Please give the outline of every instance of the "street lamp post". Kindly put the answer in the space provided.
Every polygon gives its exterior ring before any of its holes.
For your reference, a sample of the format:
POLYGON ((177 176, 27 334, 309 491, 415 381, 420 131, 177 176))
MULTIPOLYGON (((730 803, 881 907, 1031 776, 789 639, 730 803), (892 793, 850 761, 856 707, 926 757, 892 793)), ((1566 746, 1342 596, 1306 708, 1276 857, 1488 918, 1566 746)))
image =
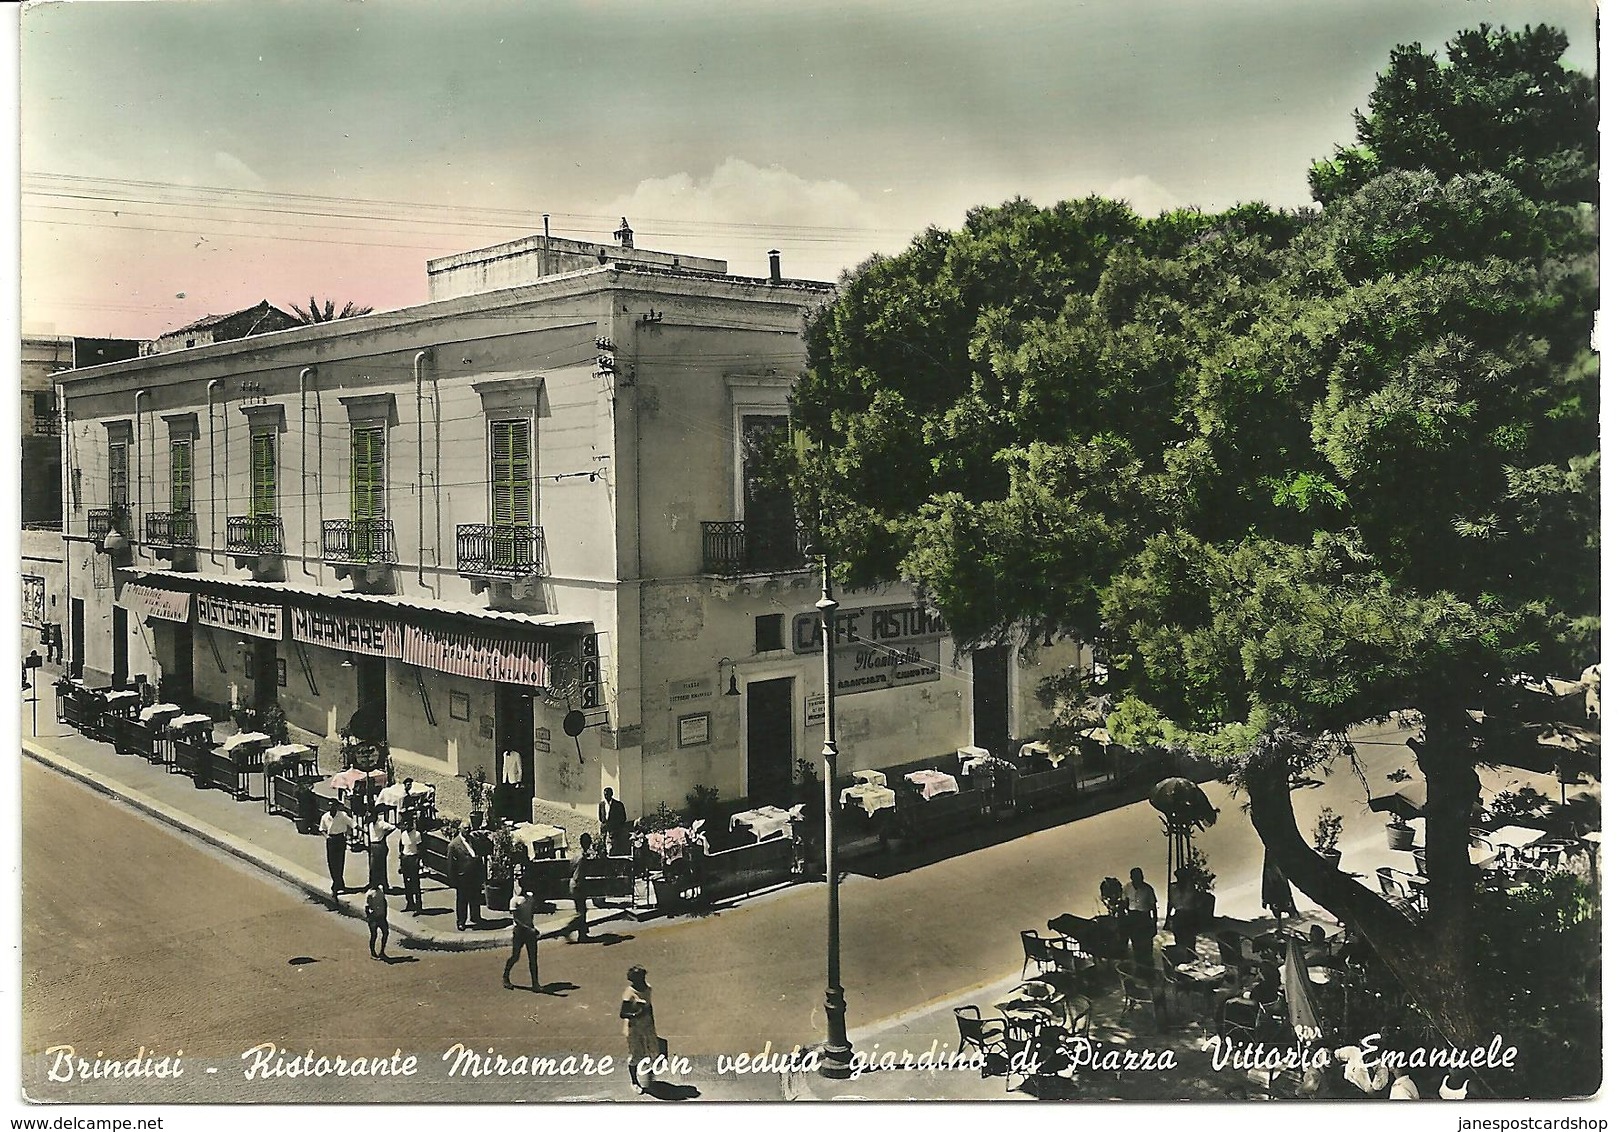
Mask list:
POLYGON ((838 857, 835 833, 837 760, 836 725, 836 702, 834 672, 834 625, 838 604, 832 597, 830 559, 822 555, 822 597, 815 605, 821 617, 825 704, 823 756, 824 760, 825 857, 827 886, 827 946, 828 980, 826 994, 827 1037, 819 1063, 819 1073, 826 1078, 846 1079, 851 1076, 852 1050, 846 1030, 846 1005, 841 979, 838 857))

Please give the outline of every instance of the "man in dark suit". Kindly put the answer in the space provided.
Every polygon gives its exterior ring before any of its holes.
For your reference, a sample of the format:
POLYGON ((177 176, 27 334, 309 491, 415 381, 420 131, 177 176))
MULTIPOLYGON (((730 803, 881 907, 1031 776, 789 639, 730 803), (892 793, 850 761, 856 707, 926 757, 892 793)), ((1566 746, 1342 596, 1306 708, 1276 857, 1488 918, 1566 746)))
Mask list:
POLYGON ((580 943, 589 940, 586 900, 586 863, 591 855, 592 840, 588 834, 580 834, 580 854, 574 864, 570 880, 570 891, 575 910, 575 916, 561 934, 577 933, 571 942, 580 943))
POLYGON ((458 930, 464 930, 469 926, 480 926, 482 922, 481 909, 482 886, 484 879, 484 861, 469 830, 462 828, 450 844, 447 856, 448 878, 456 893, 456 918, 458 930))
POLYGON ((614 792, 610 787, 603 790, 603 800, 597 805, 601 840, 605 843, 607 856, 626 856, 629 852, 628 840, 629 826, 626 808, 622 802, 614 797, 614 792))

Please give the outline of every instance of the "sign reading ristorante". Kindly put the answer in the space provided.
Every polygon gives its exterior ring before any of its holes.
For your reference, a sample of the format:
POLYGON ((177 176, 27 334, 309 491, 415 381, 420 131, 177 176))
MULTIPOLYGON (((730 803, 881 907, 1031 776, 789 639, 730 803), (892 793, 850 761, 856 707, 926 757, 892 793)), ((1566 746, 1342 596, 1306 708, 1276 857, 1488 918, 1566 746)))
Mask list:
MULTIPOLYGON (((895 646, 943 638, 948 635, 948 629, 941 616, 913 603, 886 606, 840 609, 834 618, 833 629, 835 647, 860 643, 895 646)), ((793 625, 793 648, 796 653, 805 654, 819 651, 821 647, 821 617, 815 613, 801 613, 795 617, 793 625)))
POLYGON ((263 639, 278 640, 282 638, 282 607, 243 602, 200 594, 196 596, 197 619, 199 624, 216 627, 263 639))

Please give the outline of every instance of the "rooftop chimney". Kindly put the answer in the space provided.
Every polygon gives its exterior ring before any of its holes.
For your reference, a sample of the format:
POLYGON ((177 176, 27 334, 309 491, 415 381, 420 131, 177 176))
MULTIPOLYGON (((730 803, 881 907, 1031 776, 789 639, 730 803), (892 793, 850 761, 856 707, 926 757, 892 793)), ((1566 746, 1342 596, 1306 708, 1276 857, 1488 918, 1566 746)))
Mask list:
POLYGON ((774 249, 769 251, 770 273, 770 278, 772 283, 780 283, 782 278, 781 274, 780 251, 774 249))
POLYGON ((633 249, 633 232, 627 222, 627 218, 621 217, 621 225, 613 234, 620 242, 621 247, 627 249, 633 249))

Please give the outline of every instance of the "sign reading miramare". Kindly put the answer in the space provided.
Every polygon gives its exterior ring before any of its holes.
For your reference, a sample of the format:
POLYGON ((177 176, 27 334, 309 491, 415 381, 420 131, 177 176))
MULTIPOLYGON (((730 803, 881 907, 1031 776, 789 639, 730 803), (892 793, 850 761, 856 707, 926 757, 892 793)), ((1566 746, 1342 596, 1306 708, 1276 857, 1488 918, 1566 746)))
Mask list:
POLYGON ((548 682, 547 645, 539 641, 490 640, 468 633, 438 630, 396 622, 295 608, 291 610, 291 631, 293 640, 349 652, 403 660, 408 663, 467 678, 543 688, 548 682))
MULTIPOLYGON (((917 604, 840 609, 833 621, 836 690, 839 695, 938 681, 942 657, 941 641, 949 632, 941 617, 917 604)), ((821 619, 817 613, 797 614, 793 624, 793 649, 801 655, 821 650, 821 619)))

